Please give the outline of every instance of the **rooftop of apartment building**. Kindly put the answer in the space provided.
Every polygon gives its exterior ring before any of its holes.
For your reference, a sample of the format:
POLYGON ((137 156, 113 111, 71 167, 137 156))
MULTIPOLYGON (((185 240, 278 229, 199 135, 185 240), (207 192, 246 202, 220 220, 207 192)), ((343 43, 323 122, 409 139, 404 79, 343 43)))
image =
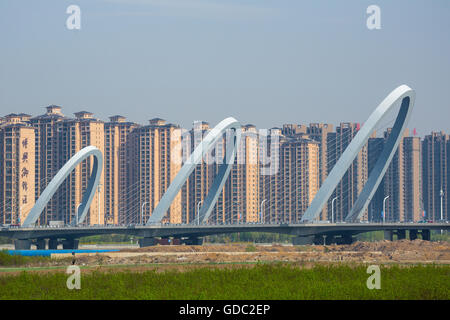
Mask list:
POLYGON ((245 131, 257 132, 256 131, 256 126, 252 124, 246 124, 242 126, 242 130, 245 131))
POLYGON ((293 143, 291 144, 299 143, 318 144, 320 143, 318 141, 313 139, 307 134, 295 134, 297 135, 288 136, 284 136, 284 142, 287 143, 293 143))
POLYGON ((205 121, 194 121, 193 124, 193 129, 198 129, 200 126, 201 130, 209 130, 210 128, 210 126, 209 122, 205 121))
POLYGON ((430 134, 425 136, 425 138, 431 138, 429 137, 437 138, 450 139, 450 135, 445 133, 446 132, 440 131, 432 131, 430 134))
POLYGON ((18 114, 12 113, 7 115, 0 119, 0 127, 6 127, 14 125, 15 126, 29 126, 29 120, 31 117, 30 115, 23 113, 18 114))
POLYGON ((180 126, 172 123, 167 123, 165 119, 158 118, 154 118, 149 120, 149 125, 141 127, 143 128, 154 127, 178 127, 180 126))
POLYGON ((45 118, 46 119, 51 118, 49 119, 62 118, 66 118, 62 113, 61 111, 62 107, 54 105, 52 105, 45 107, 47 111, 45 114, 39 115, 31 118, 31 120, 37 120, 45 118))
POLYGON ((126 117, 119 115, 109 116, 109 122, 105 122, 105 127, 117 127, 115 126, 125 127, 132 126, 139 127, 140 125, 136 123, 130 121, 126 121, 126 117))

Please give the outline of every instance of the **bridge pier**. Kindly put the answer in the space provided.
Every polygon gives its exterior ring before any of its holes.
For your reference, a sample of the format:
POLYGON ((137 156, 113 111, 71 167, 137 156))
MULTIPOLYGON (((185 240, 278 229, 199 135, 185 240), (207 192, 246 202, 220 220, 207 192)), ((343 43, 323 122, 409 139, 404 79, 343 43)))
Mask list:
POLYGON ((38 250, 45 250, 46 248, 46 239, 37 239, 36 244, 37 251, 38 250))
POLYGON ((193 238, 192 241, 192 245, 203 245, 203 238, 201 237, 199 238, 193 238))
POLYGON ((339 244, 352 244, 354 241, 354 237, 353 239, 352 234, 342 234, 341 237, 336 239, 336 243, 339 244))
POLYGON ((417 239, 418 237, 418 230, 414 230, 416 229, 412 230, 409 230, 409 239, 412 241, 417 239))
POLYGON ((31 244, 32 244, 31 240, 25 239, 16 239, 15 238, 14 243, 15 250, 30 250, 31 248, 31 244))
POLYGON ((65 239, 67 240, 63 240, 63 249, 78 249, 79 240, 77 239, 65 239))
POLYGON ((315 235, 313 239, 313 244, 318 245, 323 245, 324 243, 324 239, 323 235, 315 235))
POLYGON ((299 236, 297 237, 292 238, 292 244, 295 245, 310 245, 314 243, 314 236, 300 237, 299 236))
POLYGON ((393 241, 393 231, 389 230, 385 230, 384 233, 384 239, 386 240, 393 241))
POLYGON ((51 250, 57 250, 58 248, 58 239, 52 239, 52 238, 48 240, 48 249, 51 250))
POLYGON ((190 238, 183 240, 183 243, 187 245, 202 245, 203 243, 203 238, 190 237, 190 238))
POLYGON ((156 239, 149 237, 145 237, 141 239, 139 239, 139 245, 142 249, 142 247, 155 246, 157 243, 156 239))
POLYGON ((326 235, 325 238, 325 245, 329 245, 337 243, 336 242, 336 237, 333 235, 326 235))
POLYGON ((422 237, 422 239, 425 240, 430 241, 430 230, 428 229, 424 229, 421 231, 422 237))
POLYGON ((397 240, 401 240, 406 239, 406 230, 397 230, 396 232, 397 236, 397 240))

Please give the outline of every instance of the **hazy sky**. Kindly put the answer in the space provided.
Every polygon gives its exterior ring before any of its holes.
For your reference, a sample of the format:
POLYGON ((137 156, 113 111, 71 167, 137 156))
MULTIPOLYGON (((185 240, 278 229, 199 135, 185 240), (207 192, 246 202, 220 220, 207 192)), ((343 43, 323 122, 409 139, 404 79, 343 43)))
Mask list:
POLYGON ((88 110, 104 121, 109 115, 119 114, 145 125, 149 119, 157 116, 189 128, 194 120, 207 120, 213 125, 227 116, 265 128, 291 123, 330 122, 335 124, 341 121, 364 122, 370 113, 387 94, 400 84, 406 84, 416 90, 416 104, 410 127, 416 127, 421 136, 435 129, 450 132, 450 101, 447 94, 450 89, 450 1, 378 1, 222 0, 103 0, 41 1, 0 0, 0 115, 22 111, 34 115, 45 113, 44 107, 51 104, 61 105, 66 115, 73 116, 73 112, 88 110), (66 7, 76 3, 81 9, 81 30, 67 30, 66 25, 66 7), (366 8, 374 3, 381 8, 381 30, 368 30, 366 8))

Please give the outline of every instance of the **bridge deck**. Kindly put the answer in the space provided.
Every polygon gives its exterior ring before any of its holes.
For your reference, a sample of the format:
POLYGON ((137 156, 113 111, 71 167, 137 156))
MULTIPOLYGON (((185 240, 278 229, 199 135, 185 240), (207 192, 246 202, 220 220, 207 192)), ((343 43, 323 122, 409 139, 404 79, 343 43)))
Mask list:
POLYGON ((100 226, 78 227, 45 227, 23 228, 4 228, 0 229, 0 236, 16 239, 34 239, 57 238, 67 238, 72 239, 87 236, 107 234, 125 234, 146 237, 197 237, 216 234, 243 232, 265 232, 286 234, 298 236, 309 236, 321 234, 336 234, 347 233, 354 234, 382 230, 386 231, 393 230, 449 230, 450 223, 333 223, 318 223, 316 224, 240 224, 218 225, 193 225, 189 224, 173 225, 156 225, 144 226, 140 225, 128 226, 100 226))

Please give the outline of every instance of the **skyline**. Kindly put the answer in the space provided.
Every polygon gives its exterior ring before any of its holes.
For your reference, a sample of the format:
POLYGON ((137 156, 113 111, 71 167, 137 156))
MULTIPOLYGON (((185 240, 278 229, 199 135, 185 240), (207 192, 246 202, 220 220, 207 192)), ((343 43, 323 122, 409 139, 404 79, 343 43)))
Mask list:
MULTIPOLYGON (((103 185, 92 204, 88 218, 91 224, 102 220, 116 223, 138 218, 139 211, 144 218, 151 216, 162 197, 182 170, 181 163, 173 160, 193 150, 199 138, 212 128, 204 122, 186 134, 181 136, 179 127, 156 117, 148 126, 138 126, 119 116, 113 116, 110 122, 98 121, 89 111, 76 112, 76 118, 65 117, 59 106, 48 106, 46 114, 33 117, 26 114, 10 114, 0 126, 0 164, 0 189, 4 213, 9 212, 10 219, 27 212, 25 206, 31 206, 58 170, 83 147, 92 146, 98 148, 105 159, 105 169, 102 176, 103 185), (196 130, 203 134, 198 137, 196 130)), ((333 175, 334 167, 342 168, 338 163, 351 144, 359 143, 357 137, 372 132, 373 120, 368 119, 366 130, 355 123, 345 123, 335 129, 327 124, 296 125, 288 124, 277 130, 281 139, 274 139, 271 131, 269 173, 265 173, 267 145, 259 138, 255 126, 244 125, 242 135, 248 132, 239 148, 237 159, 231 167, 232 174, 225 184, 212 218, 216 221, 235 219, 245 212, 245 220, 257 221, 262 199, 267 200, 263 213, 274 219, 298 220, 315 197, 325 178, 333 176, 333 181, 339 181, 334 189, 338 200, 334 208, 329 198, 319 219, 328 219, 331 212, 342 220, 369 180, 382 150, 394 132, 387 128, 382 138, 374 138, 373 134, 356 154, 342 180, 333 175), (239 154, 249 161, 239 162, 239 154)), ((438 207, 446 213, 448 174, 446 167, 450 156, 450 136, 445 134, 428 135, 423 139, 411 136, 404 129, 400 145, 377 192, 370 210, 364 212, 365 220, 379 219, 380 204, 385 192, 397 200, 386 207, 390 220, 418 220, 428 212, 436 216, 438 207), (444 207, 439 207, 440 188, 444 190, 444 207), (422 157, 421 144, 426 151, 422 157), (408 212, 403 211, 412 205, 408 212), (424 187, 422 194, 421 179, 424 187)), ((191 221, 199 211, 199 203, 205 201, 206 193, 220 167, 216 162, 206 161, 210 154, 207 150, 208 157, 199 165, 194 165, 194 171, 170 207, 168 219, 171 223, 191 221)), ((87 159, 81 167, 75 167, 71 177, 51 200, 41 223, 51 221, 72 221, 90 172, 83 165, 92 166, 87 159)), ((216 155, 224 155, 225 139, 213 148, 216 155)))
MULTIPOLYGON (((65 106, 55 105, 48 105, 41 108, 46 109, 50 107, 56 107, 60 108, 63 116, 68 119, 77 119, 77 113, 87 113, 92 115, 93 119, 106 123, 115 122, 112 118, 123 117, 125 122, 132 123, 139 126, 147 126, 156 120, 162 120, 169 124, 177 126, 184 130, 190 130, 195 129, 198 124, 202 123, 214 126, 217 123, 213 123, 207 120, 209 119, 195 120, 191 123, 191 126, 186 128, 179 123, 174 122, 169 119, 158 118, 158 117, 149 115, 147 119, 136 122, 128 118, 127 114, 124 113, 120 114, 113 114, 106 116, 107 119, 100 118, 96 116, 95 112, 91 112, 90 110, 80 110, 76 111, 71 115, 65 114, 65 106)), ((308 126, 314 124, 318 124, 331 125, 335 128, 343 124, 356 124, 362 126, 364 122, 355 122, 343 120, 340 122, 326 122, 322 121, 314 122, 296 122, 294 121, 274 124, 266 128, 260 128, 251 122, 247 123, 242 123, 242 126, 253 126, 259 130, 282 129, 286 126, 308 126)), ((410 126, 407 126, 406 130, 409 130, 409 135, 423 138, 433 133, 439 133, 450 134, 450 132, 440 129, 436 129, 429 132, 420 133, 413 130, 417 129, 410 126)), ((46 115, 47 111, 40 114, 29 114, 22 112, 14 112, 7 114, 0 114, 0 124, 2 124, 1 120, 8 122, 7 117, 12 117, 16 116, 27 115, 33 118, 46 115)), ((386 123, 393 124, 393 118, 388 122, 384 122, 382 126, 378 126, 375 132, 378 137, 382 136, 388 129, 392 129, 392 126, 386 123)))
POLYGON ((417 128, 418 135, 423 136, 432 131, 450 132, 450 109, 443 93, 450 84, 450 48, 445 31, 450 29, 450 9, 445 1, 435 1, 430 5, 424 1, 376 1, 381 8, 381 30, 368 30, 365 25, 367 1, 353 1, 342 4, 325 2, 261 1, 164 1, 146 0, 127 1, 62 1, 58 2, 4 1, 0 4, 0 35, 3 41, 0 55, 0 104, 4 115, 19 110, 32 114, 41 113, 42 107, 53 104, 63 106, 67 115, 82 110, 90 110, 101 120, 112 114, 123 114, 126 108, 128 120, 141 123, 143 114, 163 118, 187 128, 197 119, 215 123, 230 115, 243 122, 268 129, 272 124, 325 122, 336 124, 344 121, 363 122, 371 111, 392 88, 404 83, 417 91, 416 107, 409 128, 417 128), (68 16, 64 11, 71 4, 79 5, 82 12, 81 30, 66 30, 65 23, 68 16))

